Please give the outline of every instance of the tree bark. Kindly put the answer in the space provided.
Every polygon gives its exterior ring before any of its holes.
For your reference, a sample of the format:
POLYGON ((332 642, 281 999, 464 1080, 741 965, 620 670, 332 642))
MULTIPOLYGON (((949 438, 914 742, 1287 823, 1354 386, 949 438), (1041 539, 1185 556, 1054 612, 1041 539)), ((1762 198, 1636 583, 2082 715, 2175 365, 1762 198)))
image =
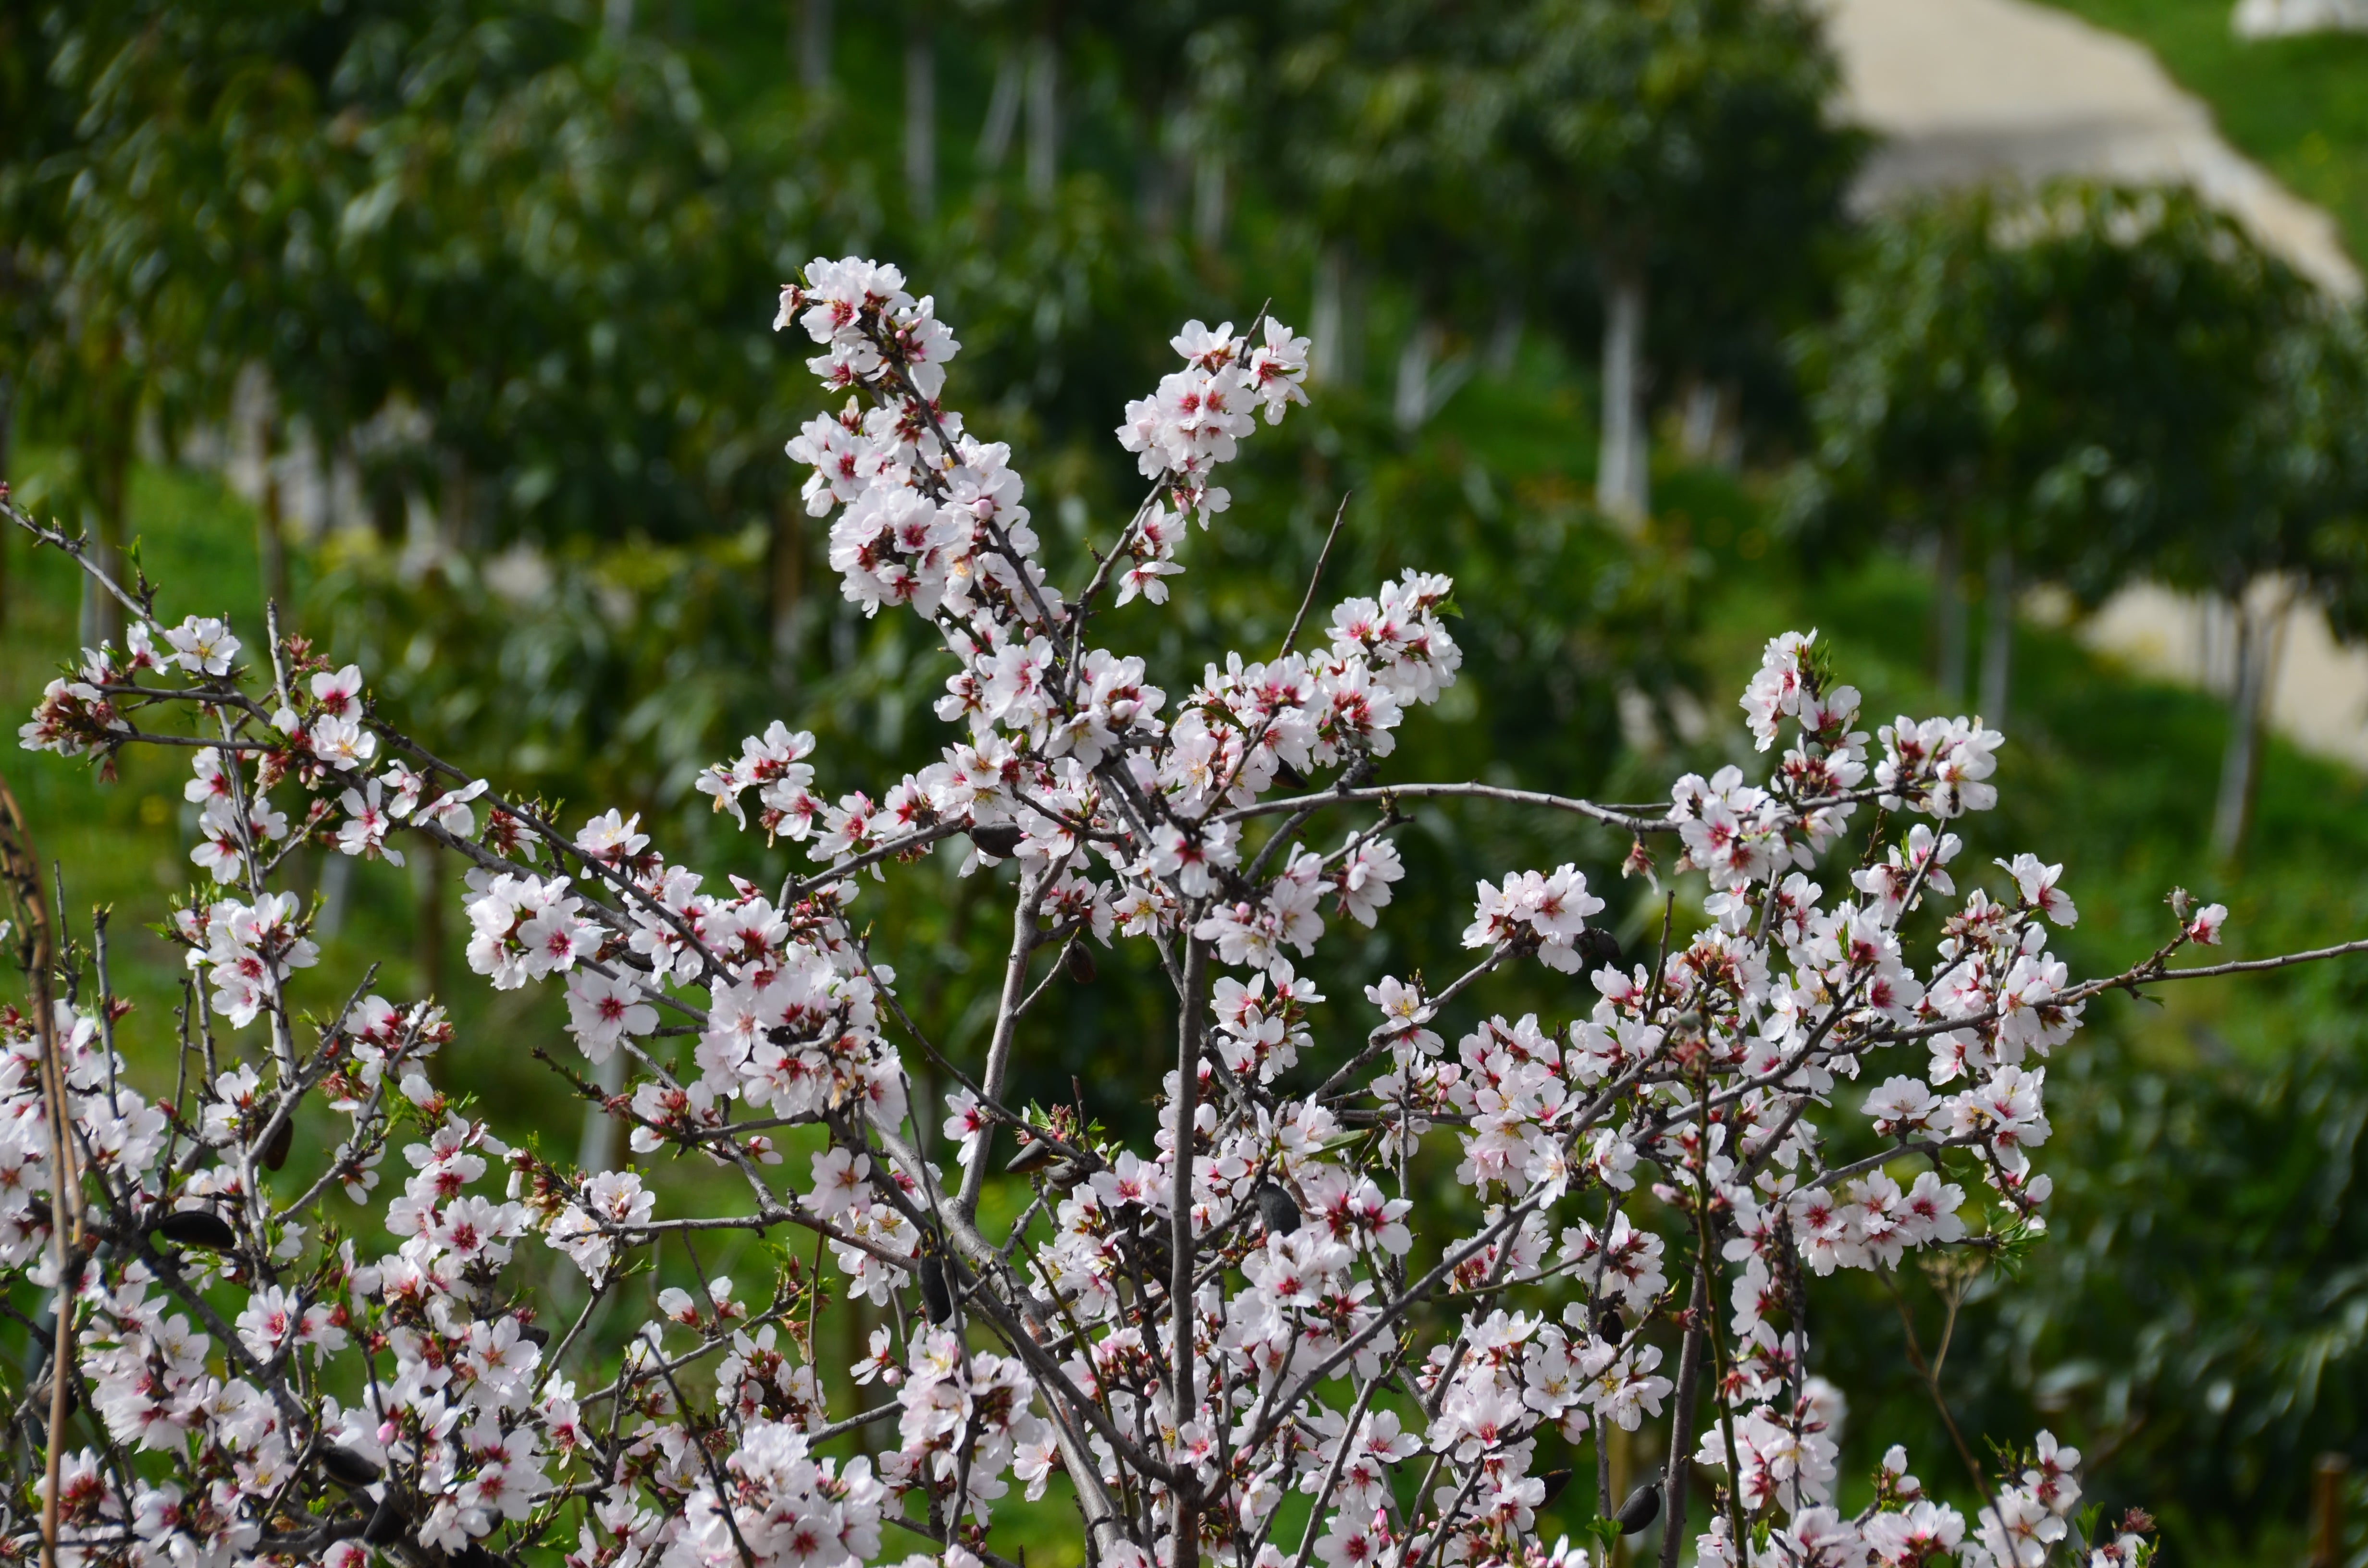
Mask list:
MULTIPOLYGON (((1191 1219, 1198 1071, 1205 1023, 1208 955, 1205 943, 1191 937, 1186 946, 1178 1051, 1178 1079, 1173 1106, 1175 1147, 1169 1292, 1173 1317, 1172 1375, 1176 1421, 1179 1428, 1195 1416, 1194 1244, 1191 1219)), ((1173 1568, 1195 1568, 1199 1559, 1198 1503, 1187 1473, 1174 1491, 1173 1568)))
POLYGON ((909 203, 915 219, 925 225, 934 220, 936 209, 937 158, 936 58, 928 0, 914 0, 906 31, 905 56, 905 100, 904 160, 909 203))
POLYGON ((1713 1325, 1708 1291, 1709 1258, 1698 1259, 1691 1295, 1694 1322, 1684 1336, 1671 1410, 1671 1440, 1663 1478, 1663 1535, 1658 1552, 1659 1568, 1676 1568, 1687 1518, 1687 1485, 1691 1467, 1692 1412, 1700 1380, 1706 1333, 1713 1325))
POLYGON ((1607 517, 1626 528, 1639 526, 1649 511, 1647 449, 1643 411, 1643 355, 1646 295, 1642 268, 1622 260, 1605 264, 1605 326, 1601 354, 1602 416, 1600 425, 1597 505, 1607 517))
POLYGON ((2015 621, 2016 576, 2010 546, 2001 541, 1992 547, 1986 568, 1986 625, 1983 643, 1978 712, 1990 728, 2003 728, 2008 720, 2015 621))
POLYGON ((2273 607, 2254 605, 2241 593, 2231 599, 2236 637, 2236 668, 2229 726, 2214 818, 2212 847, 2216 858, 2232 861, 2241 850, 2248 833, 2257 790, 2260 752, 2263 746, 2268 698, 2273 684, 2280 633, 2289 602, 2282 596, 2273 607))

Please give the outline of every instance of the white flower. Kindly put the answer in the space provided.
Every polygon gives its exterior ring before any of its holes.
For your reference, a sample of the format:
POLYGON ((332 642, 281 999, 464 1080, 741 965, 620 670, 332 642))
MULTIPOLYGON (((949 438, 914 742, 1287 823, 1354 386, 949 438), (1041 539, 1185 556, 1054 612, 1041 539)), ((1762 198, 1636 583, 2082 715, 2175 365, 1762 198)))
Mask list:
POLYGON ((241 646, 239 640, 231 634, 226 621, 216 618, 202 618, 192 615, 178 627, 165 631, 165 637, 174 652, 173 660, 190 675, 221 676, 226 675, 241 646))
POLYGON ((568 1027, 586 1058, 597 1064, 608 1060, 622 1038, 646 1036, 658 1026, 656 1011, 643 1000, 640 985, 586 971, 570 974, 567 990, 568 1027))

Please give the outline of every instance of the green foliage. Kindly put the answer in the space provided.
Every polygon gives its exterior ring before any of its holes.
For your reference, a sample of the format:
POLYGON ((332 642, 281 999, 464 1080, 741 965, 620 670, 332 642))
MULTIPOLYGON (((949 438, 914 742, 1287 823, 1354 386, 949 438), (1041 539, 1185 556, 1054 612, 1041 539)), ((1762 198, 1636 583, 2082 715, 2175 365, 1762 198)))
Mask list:
POLYGON ((1674 337, 1678 358, 1692 369, 1732 375, 1750 354, 1773 350, 1773 339, 1754 335, 1804 323, 1829 275, 1821 244, 1841 231, 1841 205, 1865 143, 1832 123, 1827 108, 1839 85, 1839 68, 1808 6, 1743 0, 1545 0, 1529 10, 1515 32, 1524 108, 1523 146, 1546 203, 1572 210, 1594 252, 1614 266, 1643 267, 1669 303, 1655 324, 1657 337, 1674 337))
POLYGON ((2019 196, 1976 195, 1930 202, 1876 224, 1834 323, 1804 344, 1816 449, 1796 479, 1787 521, 1813 550, 1854 549, 1901 527, 1953 528, 1974 548, 2009 548, 2025 574, 2061 582, 2092 603, 2140 574, 2229 595, 2263 572, 2305 571, 2327 552, 2320 528, 2356 512, 2368 475, 2359 460, 2360 325, 2351 314, 2315 301, 2298 278, 2190 193, 2062 185, 2019 196))

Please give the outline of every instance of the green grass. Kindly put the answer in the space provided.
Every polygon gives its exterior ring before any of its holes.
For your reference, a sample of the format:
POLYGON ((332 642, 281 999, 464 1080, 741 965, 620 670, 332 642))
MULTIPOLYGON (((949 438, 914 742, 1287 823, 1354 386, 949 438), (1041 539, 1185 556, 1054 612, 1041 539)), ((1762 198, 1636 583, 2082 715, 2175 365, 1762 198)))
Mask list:
POLYGON ((2305 199, 2323 207, 2335 217, 2353 258, 2368 257, 2368 35, 2328 34, 2260 40, 2239 40, 2231 29, 2232 0, 2049 0, 2100 26, 2133 36, 2151 47, 2176 81, 2209 104, 2227 139, 2305 199))

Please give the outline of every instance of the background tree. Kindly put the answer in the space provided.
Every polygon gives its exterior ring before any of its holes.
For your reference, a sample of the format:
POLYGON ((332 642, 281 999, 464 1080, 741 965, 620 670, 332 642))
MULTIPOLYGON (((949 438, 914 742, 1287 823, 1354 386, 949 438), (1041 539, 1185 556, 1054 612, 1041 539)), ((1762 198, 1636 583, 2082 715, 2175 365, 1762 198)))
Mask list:
POLYGON ((1944 690, 1963 691, 1966 663, 1964 584, 1978 567, 1987 608, 1978 706, 1987 716, 2006 711, 2018 587, 2051 581, 2089 607, 2145 578, 2221 598, 2238 627, 2230 733, 2214 834, 2225 854, 2239 842, 2270 674, 2269 630, 2296 598, 2321 601, 2341 592, 2320 542, 2325 528, 2357 509, 2355 325, 2226 219, 2186 192, 2066 185, 2019 195, 1960 197, 1890 216, 1875 229, 1831 325, 1809 340, 1804 359, 1816 445, 1788 505, 1795 534, 1813 549, 1854 548, 1905 528, 1936 538, 1938 676, 1944 690), (2272 608, 2248 597, 2265 578, 2284 583, 2272 608))
POLYGON ((1685 342, 1697 370, 1716 373, 1720 349, 1736 355, 1749 339, 1738 318, 1780 322, 1798 310, 1821 259, 1819 237, 1836 228, 1859 143, 1828 121, 1837 68, 1806 6, 1741 0, 1542 0, 1520 15, 1510 52, 1520 62, 1525 143, 1547 209, 1577 218, 1601 300, 1600 507, 1628 520, 1647 511, 1648 306, 1657 288, 1669 291, 1668 315, 1702 324, 1685 342), (1731 259, 1752 256, 1748 271, 1731 259))

